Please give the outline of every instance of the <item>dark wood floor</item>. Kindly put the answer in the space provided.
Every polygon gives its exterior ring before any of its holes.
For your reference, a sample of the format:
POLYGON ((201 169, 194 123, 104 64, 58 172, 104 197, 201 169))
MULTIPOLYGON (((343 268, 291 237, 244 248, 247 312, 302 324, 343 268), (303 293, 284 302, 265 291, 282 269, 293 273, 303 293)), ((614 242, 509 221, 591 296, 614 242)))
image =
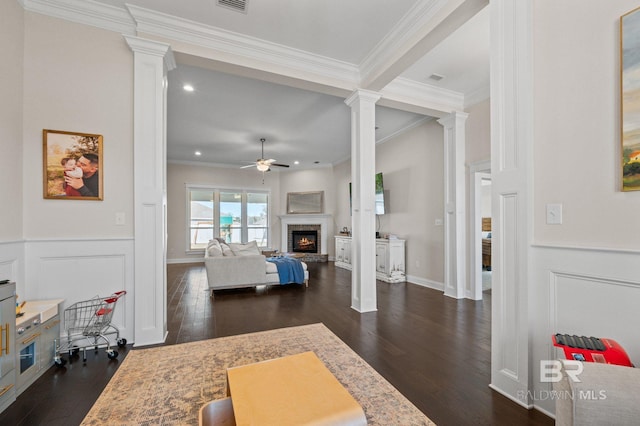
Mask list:
MULTIPOLYGON (((322 322, 371 365, 430 418, 439 425, 552 425, 554 421, 536 410, 527 410, 489 389, 490 371, 490 293, 482 301, 456 300, 445 297, 440 292, 409 284, 390 284, 378 282, 378 312, 359 314, 350 307, 351 272, 326 264, 309 264, 311 279, 309 288, 298 286, 277 286, 258 289, 218 291, 213 302, 206 290, 206 274, 201 264, 168 265, 168 336, 166 345, 257 331, 322 322)), ((119 365, 119 360, 109 361, 102 352, 95 355, 90 350, 86 365, 79 361, 69 364, 64 368, 51 368, 10 407, 0 415, 0 425, 72 425, 79 424, 119 365)), ((120 363, 129 348, 121 351, 120 363)))

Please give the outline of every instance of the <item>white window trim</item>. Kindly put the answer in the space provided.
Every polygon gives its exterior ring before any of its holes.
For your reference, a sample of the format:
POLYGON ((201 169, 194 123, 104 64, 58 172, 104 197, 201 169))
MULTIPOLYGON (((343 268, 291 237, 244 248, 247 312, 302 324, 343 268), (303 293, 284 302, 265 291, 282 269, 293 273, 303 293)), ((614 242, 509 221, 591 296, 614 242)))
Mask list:
POLYGON ((204 248, 196 249, 191 249, 191 207, 190 205, 191 199, 190 195, 192 190, 204 190, 214 192, 214 202, 213 235, 219 235, 219 198, 221 192, 239 192, 242 194, 241 203, 242 219, 241 232, 241 240, 246 241, 248 237, 247 193, 258 193, 267 195, 267 209, 268 215, 266 229, 267 227, 267 244, 265 248, 271 247, 272 237, 271 226, 272 200, 271 191, 261 188, 227 187, 218 187, 214 185, 190 184, 185 184, 185 203, 186 221, 185 225, 186 233, 186 248, 185 252, 188 254, 202 254, 205 250, 204 248))

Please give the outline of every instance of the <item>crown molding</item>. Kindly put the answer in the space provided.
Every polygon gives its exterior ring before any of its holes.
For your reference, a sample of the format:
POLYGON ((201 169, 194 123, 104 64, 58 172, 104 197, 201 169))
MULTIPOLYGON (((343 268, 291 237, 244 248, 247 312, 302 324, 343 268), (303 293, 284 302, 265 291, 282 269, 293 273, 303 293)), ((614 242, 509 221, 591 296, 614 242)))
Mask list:
POLYGON ((403 78, 397 78, 382 90, 383 98, 399 102, 403 102, 448 114, 454 111, 463 111, 464 107, 464 95, 461 93, 437 87, 427 84, 403 78))
POLYGON ((138 32, 148 34, 186 43, 258 61, 347 82, 349 86, 356 87, 359 82, 359 71, 356 65, 274 43, 181 18, 132 5, 127 5, 129 12, 135 21, 138 32))
POLYGON ((410 130, 415 128, 427 122, 435 120, 434 118, 429 116, 425 116, 411 123, 391 134, 383 138, 376 140, 376 145, 382 144, 388 141, 392 140, 409 131, 410 130))
POLYGON ((384 38, 370 51, 360 65, 360 73, 363 79, 370 74, 381 65, 392 59, 396 55, 405 48, 407 44, 434 16, 447 2, 447 0, 429 0, 417 2, 384 38))
POLYGON ((136 34, 135 24, 132 18, 126 10, 90 0, 17 0, 25 10, 61 19, 92 26, 124 34, 132 35, 136 34))
MULTIPOLYGON (((386 60, 414 35, 446 4, 448 0, 428 0, 419 2, 408 12, 383 41, 370 52, 360 68, 356 65, 229 31, 132 5, 127 4, 126 9, 108 5, 91 0, 17 0, 25 10, 100 28, 132 36, 143 33, 160 37, 167 40, 182 42, 275 66, 330 79, 344 87, 358 88, 360 84, 360 76, 386 60)), ((414 105, 447 113, 464 108, 464 98, 461 94, 403 78, 397 78, 382 90, 383 96, 401 102, 418 102, 414 105)))
POLYGON ((476 104, 486 100, 490 98, 490 87, 491 86, 487 85, 466 94, 464 98, 464 107, 465 109, 476 104))

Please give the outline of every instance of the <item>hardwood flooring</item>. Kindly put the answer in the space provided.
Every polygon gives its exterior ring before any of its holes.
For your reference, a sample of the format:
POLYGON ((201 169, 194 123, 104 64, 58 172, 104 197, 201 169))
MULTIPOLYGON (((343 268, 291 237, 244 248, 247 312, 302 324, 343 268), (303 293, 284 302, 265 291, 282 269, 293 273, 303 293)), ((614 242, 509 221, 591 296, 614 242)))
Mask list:
MULTIPOLYGON (((351 273, 328 263, 309 263, 311 280, 308 289, 301 286, 276 286, 263 288, 217 291, 213 301, 206 290, 206 275, 203 264, 168 265, 168 332, 167 345, 257 331, 322 322, 372 366, 438 425, 553 425, 553 420, 538 411, 525 409, 490 389, 490 292, 482 301, 456 300, 443 296, 441 292, 406 283, 398 284, 378 283, 378 312, 360 314, 350 308, 351 273)), ((80 423, 119 365, 119 361, 109 361, 102 351, 95 355, 89 350, 87 364, 77 361, 62 368, 52 367, 13 404, 0 415, 0 425, 72 425, 80 423)), ((126 349, 121 351, 120 360, 126 355, 126 349)))

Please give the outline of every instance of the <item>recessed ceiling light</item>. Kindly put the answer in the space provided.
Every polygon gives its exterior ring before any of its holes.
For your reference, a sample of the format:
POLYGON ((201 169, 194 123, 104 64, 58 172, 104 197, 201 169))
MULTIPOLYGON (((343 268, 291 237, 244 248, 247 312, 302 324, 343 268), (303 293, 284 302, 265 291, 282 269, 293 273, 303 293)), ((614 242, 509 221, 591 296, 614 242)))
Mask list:
POLYGON ((195 154, 196 156, 200 156, 203 154, 199 151, 195 151, 194 155, 195 154))
POLYGON ((183 86, 183 90, 187 91, 188 92, 192 92, 194 91, 194 87, 190 84, 186 84, 183 86))
POLYGON ((296 160, 295 162, 294 160, 294 164, 296 165, 300 164, 300 162, 296 160))

